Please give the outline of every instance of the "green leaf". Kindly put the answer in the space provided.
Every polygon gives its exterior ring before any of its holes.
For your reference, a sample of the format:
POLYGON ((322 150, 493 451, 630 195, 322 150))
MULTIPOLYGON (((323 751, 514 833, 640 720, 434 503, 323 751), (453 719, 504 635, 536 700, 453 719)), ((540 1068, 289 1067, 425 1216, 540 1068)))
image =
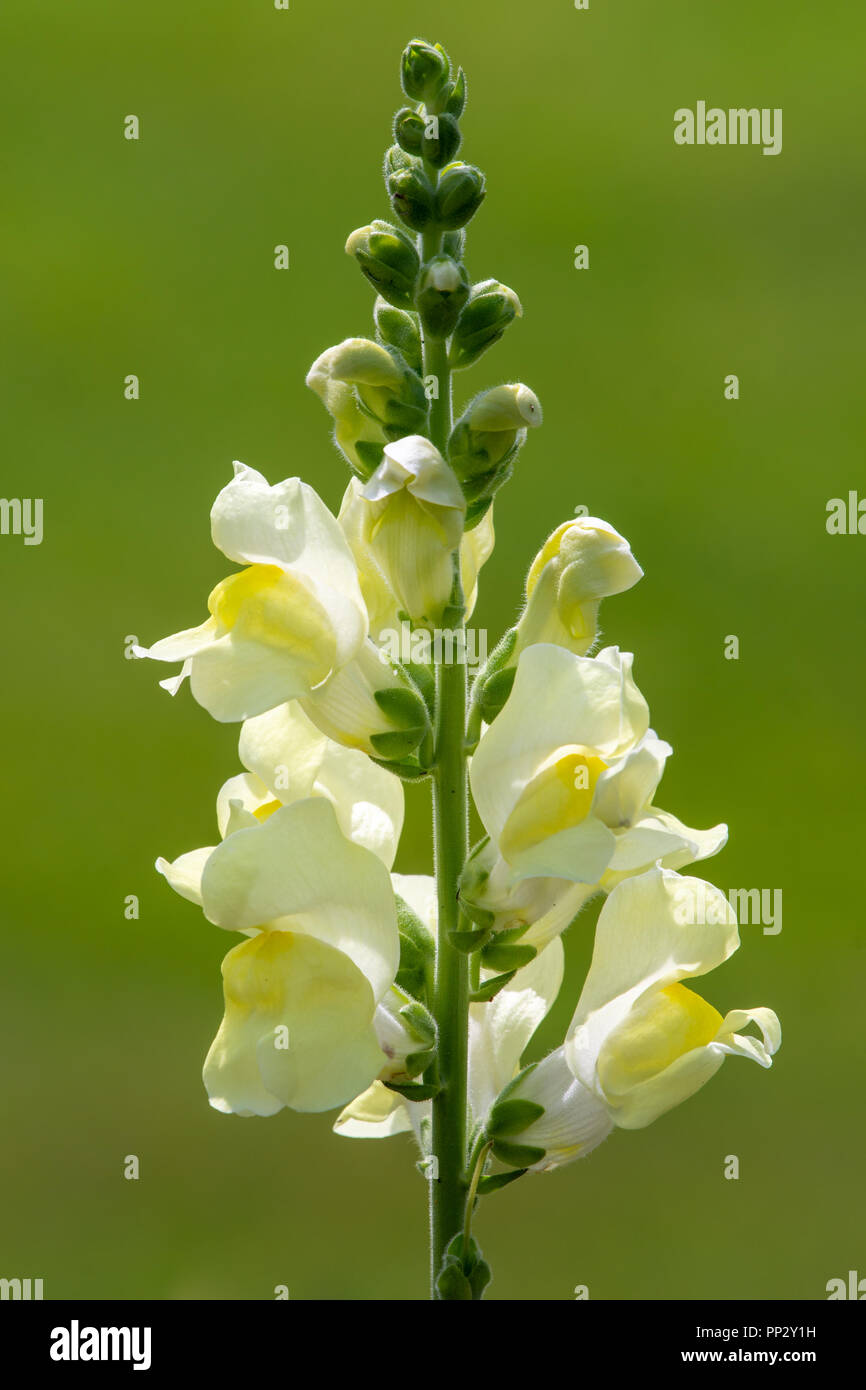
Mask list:
POLYGON ((480 985, 479 989, 470 994, 470 1002, 479 1003, 491 1001, 514 977, 517 970, 513 970, 497 975, 480 985))
POLYGON ((519 1134, 545 1113, 544 1106, 526 1099, 512 1098, 497 1101, 491 1109, 486 1125, 486 1132, 490 1138, 519 1134))

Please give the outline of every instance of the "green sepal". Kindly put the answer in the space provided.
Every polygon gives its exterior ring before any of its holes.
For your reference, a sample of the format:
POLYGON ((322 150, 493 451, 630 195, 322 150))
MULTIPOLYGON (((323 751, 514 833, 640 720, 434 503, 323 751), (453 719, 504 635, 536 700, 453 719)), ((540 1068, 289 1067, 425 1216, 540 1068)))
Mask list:
MULTIPOLYGON (((426 726, 412 729, 382 732, 370 735, 370 742, 382 762, 401 764, 405 758, 417 748, 427 732, 426 726)), ((427 770, 419 768, 419 775, 426 775, 427 770)))
POLYGON ((421 153, 425 123, 422 117, 415 111, 409 107, 403 107, 395 114, 393 126, 394 139, 406 153, 417 156, 421 153))
POLYGON ((496 1102, 491 1109, 486 1122, 486 1133, 491 1139, 511 1136, 521 1133, 546 1112, 544 1106, 530 1100, 518 1098, 508 1098, 496 1102))
POLYGON ((404 1021, 408 1031, 429 1049, 435 1044, 437 1037, 437 1028, 435 1020, 427 1008, 417 999, 413 998, 410 1002, 399 1010, 399 1015, 404 1021))
POLYGON ((492 1278, 492 1273, 474 1237, 470 1236, 467 1247, 461 1232, 451 1240, 446 1248, 441 1269, 436 1282, 437 1292, 440 1298, 458 1301, 481 1300, 485 1288, 492 1278))
POLYGON ((461 66, 458 70, 457 76, 450 85, 450 90, 444 108, 445 112, 459 119, 465 109, 466 99, 466 80, 464 71, 461 66))
POLYGON ((522 938, 527 932, 531 924, 528 922, 521 922, 512 927, 504 928, 496 933, 496 943, 503 946, 511 946, 522 938))
POLYGON ((409 1054, 404 1058, 404 1065, 407 1076, 412 1077, 420 1075, 432 1064, 436 1057, 436 1048, 430 1048, 409 1054))
POLYGON ((417 1102, 432 1099, 439 1094, 441 1087, 437 1085, 410 1082, 406 1083, 401 1083, 386 1081, 382 1083, 389 1089, 399 1094, 408 1101, 417 1102))
POLYGON ((403 781, 414 782, 424 779, 431 775, 429 766, 422 766, 417 762, 409 759, 394 761, 390 761, 386 758, 378 758, 371 755, 371 760, 374 764, 395 775, 403 781))
POLYGON ((480 206, 485 196, 485 182, 483 174, 476 167, 458 162, 445 166, 440 176, 434 197, 433 210, 436 224, 444 230, 454 230, 466 226, 480 206))
POLYGON ((425 1008, 422 1014, 420 1001, 426 993, 435 955, 435 943, 428 929, 403 898, 395 893, 395 900, 400 948, 400 965, 395 980, 397 986, 413 996, 413 1002, 403 1008, 412 1010, 412 1029, 422 1042, 433 1042, 436 1036, 435 1023, 425 1008))
POLYGON ((495 1140, 492 1147, 492 1153, 498 1160, 512 1167, 520 1169, 524 1172, 545 1157, 546 1150, 538 1147, 513 1144, 507 1141, 495 1140))
POLYGON ((445 1259, 436 1281, 436 1289, 439 1299, 446 1301, 473 1301, 473 1290, 469 1278, 465 1275, 459 1262, 454 1259, 445 1259))
POLYGON ((381 463, 384 456, 384 444, 372 441, 358 440, 354 446, 355 450, 364 466, 363 480, 367 482, 381 463))
POLYGON ((394 347, 403 357, 408 367, 415 373, 420 373, 422 369, 422 347, 418 319, 415 313, 393 307, 381 295, 376 301, 374 308, 374 318, 377 336, 384 346, 394 347))
POLYGON ((443 236, 442 246, 443 252, 458 261, 462 261, 464 256, 466 241, 466 231, 462 228, 445 232, 443 236))
POLYGON ((513 1171, 483 1176, 479 1181, 477 1192, 479 1196, 486 1196, 508 1185, 524 1175, 529 1170, 525 1169, 520 1169, 513 1171))
POLYGON ((481 963, 483 968, 501 971, 515 971, 526 965, 536 957, 538 949, 529 945, 500 945, 495 934, 493 938, 482 950, 481 963))
POLYGON ((403 663, 403 668, 418 690, 426 706, 432 720, 435 710, 435 678, 430 667, 422 663, 409 661, 403 663))
POLYGON ((493 977, 480 985, 479 989, 469 994, 470 1002, 479 1003, 490 1002, 514 977, 517 970, 512 970, 493 977))
POLYGON ((497 671, 485 681, 479 693, 478 701, 484 721, 489 725, 502 709, 510 696, 516 676, 516 666, 497 671))
MULTIPOLYGON (((431 222, 436 206, 436 194, 430 181, 420 164, 400 165, 386 172, 386 188, 394 211, 404 224, 414 231, 421 231, 431 222)), ((400 150, 400 154, 407 160, 412 159, 400 150)))
POLYGON ((420 150, 422 157, 435 168, 440 169, 451 162, 459 149, 462 137, 456 117, 446 111, 436 116, 438 135, 434 137, 426 135, 427 123, 421 120, 422 136, 420 150))
POLYGON ((414 730, 426 727, 427 715, 427 707, 416 689, 402 688, 383 688, 374 692, 374 700, 386 717, 401 729, 414 730))
POLYGON ((476 927, 489 934, 495 921, 495 913, 489 909, 481 907, 466 899, 462 893, 458 893, 460 904, 464 913, 476 927))
POLYGON ((493 501, 492 497, 487 497, 470 504, 467 507, 464 530, 467 531, 474 529, 484 517, 489 510, 493 501))
POLYGON ((490 929, 482 929, 475 931, 450 931, 448 934, 450 942, 455 949, 465 954, 472 954, 483 946, 490 937, 490 929))

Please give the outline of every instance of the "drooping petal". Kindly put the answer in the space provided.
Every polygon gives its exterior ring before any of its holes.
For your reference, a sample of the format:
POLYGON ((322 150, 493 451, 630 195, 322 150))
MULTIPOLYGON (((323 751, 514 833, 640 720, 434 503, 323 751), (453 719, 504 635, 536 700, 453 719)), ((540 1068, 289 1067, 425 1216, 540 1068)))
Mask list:
POLYGON ((607 898, 598 919, 592 962, 566 1040, 566 1057, 574 1073, 589 1089, 597 1089, 596 1061, 608 1037, 624 1022, 640 997, 710 971, 731 955, 740 944, 735 915, 721 891, 698 879, 684 878, 669 870, 653 869, 646 873, 622 881, 607 898), (703 906, 699 921, 693 907, 698 898, 703 906))
POLYGON ((202 905, 201 881, 204 868, 215 847, 209 846, 184 853, 172 862, 160 857, 155 864, 157 871, 162 874, 173 889, 182 897, 200 906, 202 905))
POLYGON ((284 1106, 315 1113, 341 1105, 370 1083, 384 1063, 372 1024, 374 1004, 370 983, 346 955, 319 939, 289 931, 265 932, 233 948, 223 962, 225 1016, 205 1062, 203 1078, 213 1107, 226 1113, 271 1115, 284 1106))
POLYGON ((411 1130, 412 1126, 408 1111, 408 1103, 397 1093, 388 1089, 377 1079, 367 1090, 345 1107, 333 1125, 334 1131, 346 1137, 359 1138, 382 1138, 411 1130))

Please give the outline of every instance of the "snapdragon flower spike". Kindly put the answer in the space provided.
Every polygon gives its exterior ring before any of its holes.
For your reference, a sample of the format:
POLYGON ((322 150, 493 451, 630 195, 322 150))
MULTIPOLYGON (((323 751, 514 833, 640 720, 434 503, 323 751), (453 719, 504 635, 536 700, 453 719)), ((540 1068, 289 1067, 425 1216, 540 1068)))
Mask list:
POLYGON ((386 868, 377 856, 344 838, 330 802, 316 796, 279 809, 258 826, 238 830, 213 851, 204 867, 200 886, 205 917, 219 926, 251 938, 229 952, 223 963, 225 1016, 205 1062, 204 1079, 213 1108, 237 1114, 272 1114, 284 1106, 303 1111, 326 1110, 344 1102, 377 1077, 386 1062, 374 1026, 376 1007, 392 986, 400 957, 394 898, 386 868))
POLYGON ((460 894, 468 909, 493 914, 490 925, 509 928, 530 922, 525 944, 541 945, 570 921, 590 895, 658 862, 674 869, 717 852, 727 840, 724 824, 705 831, 691 829, 652 803, 670 748, 650 730, 648 707, 632 676, 632 655, 607 647, 594 658, 576 656, 558 645, 540 644, 527 648, 520 657, 514 686, 502 712, 482 736, 469 771, 473 795, 490 841, 466 864, 460 894), (529 879, 546 881, 528 893, 520 912, 520 885, 529 879), (572 892, 562 892, 566 882, 575 885, 572 892))
POLYGON ((504 1099, 540 1106, 543 1113, 509 1136, 522 1149, 541 1151, 531 1166, 550 1169, 586 1154, 614 1128, 641 1129, 694 1094, 718 1071, 727 1055, 746 1057, 769 1069, 782 1038, 776 1013, 764 1007, 733 1010, 724 1016, 681 982, 705 974, 729 958, 740 944, 735 915, 721 891, 702 881, 657 868, 620 884, 609 896, 599 917, 592 962, 563 1046, 521 1077, 504 1099), (737 1031, 756 1023, 761 1037, 737 1031))
POLYGON ((310 693, 356 656, 368 633, 367 615, 353 558, 338 523, 312 488, 296 477, 271 487, 260 473, 236 462, 234 479, 219 494, 210 513, 213 542, 230 560, 247 567, 219 583, 208 598, 209 617, 201 626, 166 637, 149 648, 136 648, 136 655, 166 662, 184 662, 181 677, 188 675, 194 698, 217 720, 230 722, 257 715, 287 700, 310 693))

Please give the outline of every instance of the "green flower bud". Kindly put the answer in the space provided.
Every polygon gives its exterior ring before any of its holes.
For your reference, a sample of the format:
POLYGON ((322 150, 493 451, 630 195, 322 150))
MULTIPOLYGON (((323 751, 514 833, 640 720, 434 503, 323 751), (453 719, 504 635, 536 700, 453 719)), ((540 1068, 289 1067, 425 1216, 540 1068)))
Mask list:
POLYGON ((441 45, 433 46, 420 39, 415 39, 408 44, 401 57, 401 83, 406 96, 413 100, 428 103, 436 98, 450 76, 450 61, 441 45))
POLYGON ((414 160, 397 147, 391 147, 397 150, 401 158, 391 157, 391 150, 386 157, 385 176, 386 186, 394 211, 409 228, 418 231, 423 230, 433 216, 435 200, 434 190, 419 160, 414 160))
POLYGON ((394 119, 393 131, 395 140, 402 150, 411 155, 418 156, 421 152, 425 123, 424 119, 415 111, 408 107, 404 107, 397 112, 394 119))
POLYGON ((460 146, 462 138, 458 123, 454 115, 445 114, 429 116, 422 124, 421 154, 434 167, 441 168, 453 160, 460 146))
POLYGON ((397 439, 424 428, 427 420, 428 404, 421 379, 408 365, 397 351, 366 339, 349 339, 331 351, 327 365, 331 379, 354 386, 355 398, 362 413, 379 425, 386 440, 397 439))
POLYGON ((467 224, 480 206, 485 196, 485 181, 482 172, 473 166, 457 162, 446 167, 441 174, 435 197, 435 220, 444 229, 457 229, 467 224))
POLYGON ((498 341, 514 318, 522 316, 522 306, 514 291, 494 280, 488 280, 474 286, 468 302, 460 313, 449 352, 449 364, 456 369, 470 367, 490 347, 498 341))
POLYGON ((433 337, 445 338, 451 334, 458 319, 458 315, 468 299, 470 288, 464 267, 446 255, 439 255, 430 260, 422 269, 418 288, 417 305, 425 331, 433 337))
POLYGON ((397 349, 411 369, 420 374, 422 370, 422 347, 417 314, 393 307, 379 296, 374 304, 374 318, 377 334, 381 342, 397 349))
POLYGON ((363 274, 379 293, 392 304, 399 308, 412 308, 415 285, 419 268, 419 257, 413 240, 404 233, 387 222, 378 219, 371 224, 354 231, 347 240, 345 250, 356 259, 363 274))
POLYGON ((449 461, 460 482, 470 507, 467 512, 467 526, 476 524, 486 510, 495 492, 510 475, 516 455, 525 439, 527 428, 541 424, 541 406, 535 394, 524 384, 512 384, 494 388, 477 396, 454 427, 448 445, 449 461))

